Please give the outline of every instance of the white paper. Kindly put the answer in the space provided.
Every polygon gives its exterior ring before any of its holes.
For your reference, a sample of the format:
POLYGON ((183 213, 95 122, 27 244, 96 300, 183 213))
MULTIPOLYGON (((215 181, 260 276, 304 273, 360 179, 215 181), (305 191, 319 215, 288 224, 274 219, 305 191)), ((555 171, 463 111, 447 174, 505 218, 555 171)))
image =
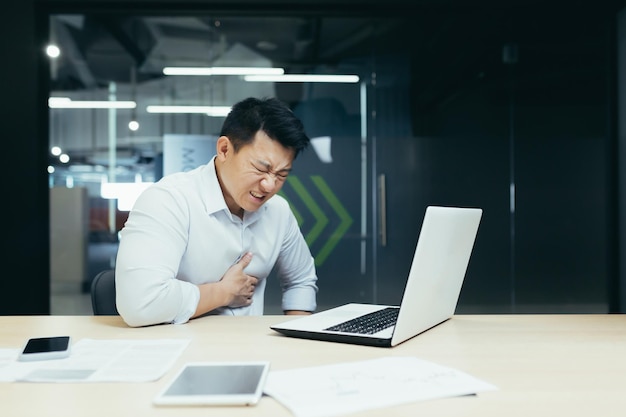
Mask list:
POLYGON ((28 362, 16 361, 19 351, 4 349, 0 351, 0 382, 142 382, 155 381, 165 374, 188 345, 191 340, 185 339, 120 340, 82 339, 72 346, 70 358, 28 362))
POLYGON ((472 394, 497 389, 496 387, 462 372, 413 357, 385 357, 380 359, 282 371, 270 371, 264 392, 283 404, 297 417, 326 417, 352 413, 360 411, 431 399, 472 394))

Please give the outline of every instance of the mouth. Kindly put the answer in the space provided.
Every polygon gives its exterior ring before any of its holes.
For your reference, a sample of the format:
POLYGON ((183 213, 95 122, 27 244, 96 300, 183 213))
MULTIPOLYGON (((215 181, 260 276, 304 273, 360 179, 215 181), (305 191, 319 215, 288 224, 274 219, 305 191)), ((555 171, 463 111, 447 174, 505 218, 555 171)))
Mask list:
POLYGON ((265 195, 258 193, 254 192, 250 192, 250 195, 254 198, 258 200, 263 201, 265 199, 265 195))

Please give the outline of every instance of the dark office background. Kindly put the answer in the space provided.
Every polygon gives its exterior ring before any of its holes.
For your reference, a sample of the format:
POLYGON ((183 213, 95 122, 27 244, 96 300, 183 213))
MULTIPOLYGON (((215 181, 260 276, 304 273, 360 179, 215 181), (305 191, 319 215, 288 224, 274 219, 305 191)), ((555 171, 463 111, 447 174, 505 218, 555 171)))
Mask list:
MULTIPOLYGON (((2 262, 5 272, 0 289, 0 314, 50 314, 48 173, 47 88, 48 73, 43 52, 48 14, 110 8, 147 13, 174 7, 188 11, 226 7, 248 13, 307 8, 323 14, 429 14, 435 17, 447 16, 451 27, 437 35, 437 49, 422 42, 424 33, 438 28, 418 25, 388 47, 414 48, 413 62, 398 64, 410 69, 408 122, 410 138, 399 132, 394 143, 394 115, 380 115, 377 151, 378 164, 385 168, 387 181, 418 190, 415 205, 407 212, 401 188, 388 196, 394 217, 408 225, 418 224, 425 204, 458 204, 484 207, 485 217, 470 268, 473 279, 463 292, 462 302, 476 311, 516 311, 515 306, 567 305, 571 312, 584 312, 592 306, 605 306, 609 312, 624 312, 624 273, 620 266, 621 202, 618 106, 618 17, 623 2, 574 1, 566 2, 534 1, 336 1, 288 2, 245 1, 223 2, 88 1, 22 0, 5 5, 1 70, 5 184, 2 262), (509 214, 509 182, 516 183, 516 215, 509 214), (391 145, 382 146, 380 139, 388 137, 391 145)), ((397 268, 394 257, 413 248, 396 247, 380 252, 379 270, 397 268)), ((394 295, 400 282, 390 282, 378 289, 384 302, 386 292, 394 295)), ((397 229, 398 242, 415 228, 397 229)), ((385 91, 382 87, 376 100, 385 103, 385 91)))

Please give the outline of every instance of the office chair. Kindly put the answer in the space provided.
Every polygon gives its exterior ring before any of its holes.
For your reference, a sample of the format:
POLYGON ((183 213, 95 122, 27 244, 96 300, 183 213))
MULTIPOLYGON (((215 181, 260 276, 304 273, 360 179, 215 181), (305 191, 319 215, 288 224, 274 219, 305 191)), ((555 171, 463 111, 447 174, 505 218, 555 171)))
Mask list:
POLYGON ((115 276, 115 269, 110 269, 101 272, 96 275, 91 284, 91 293, 92 307, 94 315, 119 315, 116 305, 115 276))

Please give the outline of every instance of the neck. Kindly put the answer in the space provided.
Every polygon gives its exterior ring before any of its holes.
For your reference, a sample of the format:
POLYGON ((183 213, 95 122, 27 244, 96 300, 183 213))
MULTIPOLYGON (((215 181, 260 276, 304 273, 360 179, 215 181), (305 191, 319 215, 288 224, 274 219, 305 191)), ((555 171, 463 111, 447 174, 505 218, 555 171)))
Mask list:
POLYGON ((242 219, 244 214, 244 209, 238 206, 235 202, 225 190, 225 187, 221 179, 219 162, 216 158, 215 162, 215 166, 216 174, 224 199, 229 210, 232 214, 242 219))

